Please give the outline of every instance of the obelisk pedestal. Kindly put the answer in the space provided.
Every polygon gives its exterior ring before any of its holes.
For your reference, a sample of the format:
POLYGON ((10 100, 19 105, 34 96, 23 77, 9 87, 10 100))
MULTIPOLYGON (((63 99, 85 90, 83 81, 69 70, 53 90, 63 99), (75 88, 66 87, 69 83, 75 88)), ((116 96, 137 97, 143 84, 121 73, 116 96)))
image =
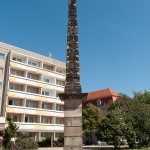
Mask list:
POLYGON ((88 94, 84 93, 75 93, 69 94, 63 93, 65 94, 60 94, 60 99, 64 101, 64 127, 65 125, 64 132, 64 150, 82 150, 82 140, 83 142, 82 136, 83 132, 82 134, 82 101, 86 96, 88 94))

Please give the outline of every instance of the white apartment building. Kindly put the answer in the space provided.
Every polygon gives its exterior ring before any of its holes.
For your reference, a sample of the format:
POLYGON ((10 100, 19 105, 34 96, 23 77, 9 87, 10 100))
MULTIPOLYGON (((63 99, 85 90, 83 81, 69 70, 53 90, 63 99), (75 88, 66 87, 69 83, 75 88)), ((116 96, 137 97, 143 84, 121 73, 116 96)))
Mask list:
POLYGON ((48 134, 53 134, 55 140, 58 136, 58 135, 64 131, 64 124, 63 126, 64 118, 64 103, 59 99, 58 94, 64 92, 65 78, 65 63, 59 61, 48 57, 43 56, 33 52, 24 50, 4 43, 0 42, 0 128, 1 132, 7 125, 6 118, 5 120, 7 114, 11 114, 15 123, 19 126, 18 132, 28 132, 30 136, 35 137, 36 140, 40 140, 44 137, 48 136, 48 134))

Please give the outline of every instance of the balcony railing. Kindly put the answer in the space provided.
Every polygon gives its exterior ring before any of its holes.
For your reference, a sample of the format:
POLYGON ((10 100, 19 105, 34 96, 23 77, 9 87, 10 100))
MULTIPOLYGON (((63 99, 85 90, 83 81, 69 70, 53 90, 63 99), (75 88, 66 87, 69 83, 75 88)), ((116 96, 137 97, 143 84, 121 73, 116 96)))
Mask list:
MULTIPOLYGON (((46 124, 32 123, 28 123, 16 122, 16 123, 19 127, 18 131, 22 131, 23 133, 23 131, 34 132, 44 132, 42 131, 51 132, 63 132, 64 130, 64 126, 62 123, 61 125, 55 124, 46 124)), ((5 128, 7 125, 6 123, 5 128)))
POLYGON ((53 103, 62 104, 62 105, 65 103, 63 102, 59 99, 55 97, 50 97, 42 96, 38 94, 26 93, 27 92, 13 91, 10 90, 8 93, 8 97, 12 97, 19 98, 23 99, 24 98, 32 100, 41 101, 53 103))
POLYGON ((41 74, 47 75, 51 75, 59 78, 64 80, 65 78, 65 74, 63 73, 58 73, 57 71, 45 70, 44 68, 36 67, 38 66, 33 66, 23 63, 17 62, 12 60, 10 64, 13 68, 14 67, 29 71, 30 71, 41 74))

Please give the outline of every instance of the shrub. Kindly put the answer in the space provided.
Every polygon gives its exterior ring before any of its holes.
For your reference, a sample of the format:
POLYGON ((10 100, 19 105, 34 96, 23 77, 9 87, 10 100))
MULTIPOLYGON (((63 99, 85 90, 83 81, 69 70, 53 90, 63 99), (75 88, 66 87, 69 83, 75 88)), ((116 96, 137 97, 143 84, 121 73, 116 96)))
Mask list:
POLYGON ((50 147, 51 145, 51 138, 52 136, 50 134, 49 136, 42 140, 43 141, 38 142, 39 147, 50 147))
POLYGON ((18 139, 16 141, 16 147, 19 147, 20 150, 27 149, 38 149, 38 145, 36 141, 33 139, 29 137, 28 138, 28 134, 21 134, 19 138, 18 136, 18 139))
POLYGON ((62 132, 59 136, 59 139, 58 137, 57 142, 63 145, 64 143, 64 134, 62 132))

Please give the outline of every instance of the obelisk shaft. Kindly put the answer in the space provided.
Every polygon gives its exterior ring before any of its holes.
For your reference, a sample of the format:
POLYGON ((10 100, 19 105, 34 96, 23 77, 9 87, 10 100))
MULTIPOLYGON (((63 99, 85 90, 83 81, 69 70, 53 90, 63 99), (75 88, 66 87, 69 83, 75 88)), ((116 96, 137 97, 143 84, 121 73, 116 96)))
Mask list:
POLYGON ((67 43, 67 51, 66 68, 66 80, 65 93, 77 93, 81 92, 80 79, 79 59, 78 40, 78 34, 77 17, 76 4, 76 0, 69 0, 68 7, 68 26, 67 43))

